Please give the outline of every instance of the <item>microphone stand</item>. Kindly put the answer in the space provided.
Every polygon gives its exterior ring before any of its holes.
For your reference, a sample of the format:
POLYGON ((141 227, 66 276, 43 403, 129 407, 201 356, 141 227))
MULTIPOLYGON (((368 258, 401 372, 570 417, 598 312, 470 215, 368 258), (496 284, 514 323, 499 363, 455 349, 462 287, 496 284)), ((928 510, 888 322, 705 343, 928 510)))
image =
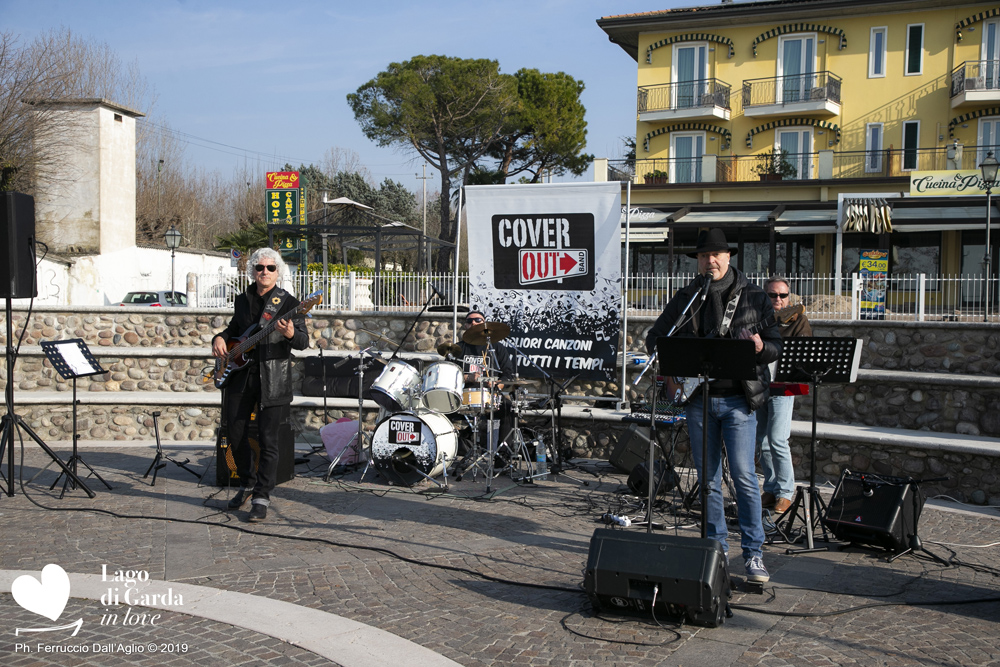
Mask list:
MULTIPOLYGON (((549 397, 543 404, 542 409, 549 409, 551 413, 551 424, 553 448, 553 463, 548 472, 553 475, 560 474, 585 486, 589 486, 589 482, 575 478, 565 473, 563 469, 563 460, 560 448, 562 440, 561 409, 562 405, 561 396, 567 386, 577 378, 578 374, 561 384, 515 345, 511 343, 506 343, 516 354, 526 359, 528 363, 538 371, 549 385, 549 397)), ((517 370, 518 364, 515 358, 515 381, 519 376, 517 370)))
POLYGON ((427 309, 435 296, 439 294, 432 284, 432 294, 427 298, 418 314, 411 324, 409 328, 401 339, 395 350, 390 358, 390 362, 395 360, 405 341, 408 336, 413 330, 416 324, 427 309))
MULTIPOLYGON (((685 317, 692 307, 695 301, 699 299, 704 302, 707 297, 708 288, 711 283, 711 278, 706 274, 699 274, 697 278, 707 278, 702 287, 690 299, 668 332, 664 337, 670 337, 682 326, 686 323, 685 317)), ((652 353, 633 383, 632 386, 637 386, 645 374, 657 360, 658 352, 654 347, 652 353)), ((692 313, 690 317, 693 318, 700 308, 692 313)))
MULTIPOLYGON (((648 534, 655 527, 660 528, 653 521, 653 505, 659 485, 659 481, 656 476, 655 463, 655 447, 658 446, 656 408, 659 401, 659 394, 655 377, 652 382, 652 400, 650 406, 650 418, 649 447, 647 457, 647 468, 649 475, 647 506, 647 512, 644 520, 632 525, 645 525, 648 534)), ((701 278, 705 281, 699 290, 693 294, 671 327, 665 337, 670 337, 700 310, 700 306, 688 315, 697 300, 703 303, 706 298, 711 281, 711 275, 701 274, 695 279, 701 278)), ((643 369, 632 385, 637 386, 646 372, 657 361, 659 350, 655 347, 643 369)), ((707 504, 706 494, 702 492, 702 513, 704 518, 707 504)), ((703 521, 702 537, 704 537, 705 530, 703 521)), ((706 419, 703 423, 703 432, 708 433, 704 426, 706 419)), ((703 450, 708 446, 703 442, 703 450)), ((705 460, 703 452, 703 468, 705 460)))

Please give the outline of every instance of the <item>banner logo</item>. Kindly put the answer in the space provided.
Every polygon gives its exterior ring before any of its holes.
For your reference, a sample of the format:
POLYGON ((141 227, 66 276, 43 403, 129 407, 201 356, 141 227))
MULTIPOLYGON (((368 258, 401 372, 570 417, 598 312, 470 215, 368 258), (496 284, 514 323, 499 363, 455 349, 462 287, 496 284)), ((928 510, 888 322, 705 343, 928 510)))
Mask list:
POLYGON ((492 231, 494 251, 494 281, 496 289, 516 289, 529 285, 550 290, 592 290, 594 286, 594 215, 589 213, 535 215, 506 214, 492 216, 492 231))
POLYGON ((583 249, 572 249, 556 251, 519 250, 519 264, 520 268, 519 281, 521 285, 525 285, 576 276, 586 276, 588 264, 588 251, 583 249))

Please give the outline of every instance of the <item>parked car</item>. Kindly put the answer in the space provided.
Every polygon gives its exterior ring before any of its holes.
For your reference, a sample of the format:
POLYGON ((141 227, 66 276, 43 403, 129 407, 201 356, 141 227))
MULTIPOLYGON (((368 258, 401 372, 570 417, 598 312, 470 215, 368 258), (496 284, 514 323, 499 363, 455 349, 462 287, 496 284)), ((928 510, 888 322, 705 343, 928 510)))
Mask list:
POLYGON ((139 306, 162 307, 183 307, 187 306, 187 298, 186 293, 181 292, 161 291, 139 291, 135 292, 129 292, 119 304, 121 306, 139 306))

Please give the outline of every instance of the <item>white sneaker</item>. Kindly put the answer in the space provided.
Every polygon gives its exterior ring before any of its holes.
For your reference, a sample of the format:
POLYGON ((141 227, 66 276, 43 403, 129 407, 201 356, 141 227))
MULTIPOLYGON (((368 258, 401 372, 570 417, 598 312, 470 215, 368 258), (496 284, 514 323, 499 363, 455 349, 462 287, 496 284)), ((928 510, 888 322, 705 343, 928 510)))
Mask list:
POLYGON ((748 581, 764 583, 769 582, 769 575, 763 563, 762 558, 757 555, 745 561, 745 567, 748 581))

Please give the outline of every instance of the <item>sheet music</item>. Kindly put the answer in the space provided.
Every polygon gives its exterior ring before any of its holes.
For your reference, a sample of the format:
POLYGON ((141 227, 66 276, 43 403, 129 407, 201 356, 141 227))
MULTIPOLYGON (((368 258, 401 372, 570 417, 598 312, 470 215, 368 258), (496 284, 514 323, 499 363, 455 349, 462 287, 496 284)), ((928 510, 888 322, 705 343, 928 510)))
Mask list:
POLYGON ((56 343, 55 346, 66 363, 69 368, 77 375, 85 375, 100 372, 100 368, 96 367, 88 361, 81 350, 74 341, 69 343, 56 343))

